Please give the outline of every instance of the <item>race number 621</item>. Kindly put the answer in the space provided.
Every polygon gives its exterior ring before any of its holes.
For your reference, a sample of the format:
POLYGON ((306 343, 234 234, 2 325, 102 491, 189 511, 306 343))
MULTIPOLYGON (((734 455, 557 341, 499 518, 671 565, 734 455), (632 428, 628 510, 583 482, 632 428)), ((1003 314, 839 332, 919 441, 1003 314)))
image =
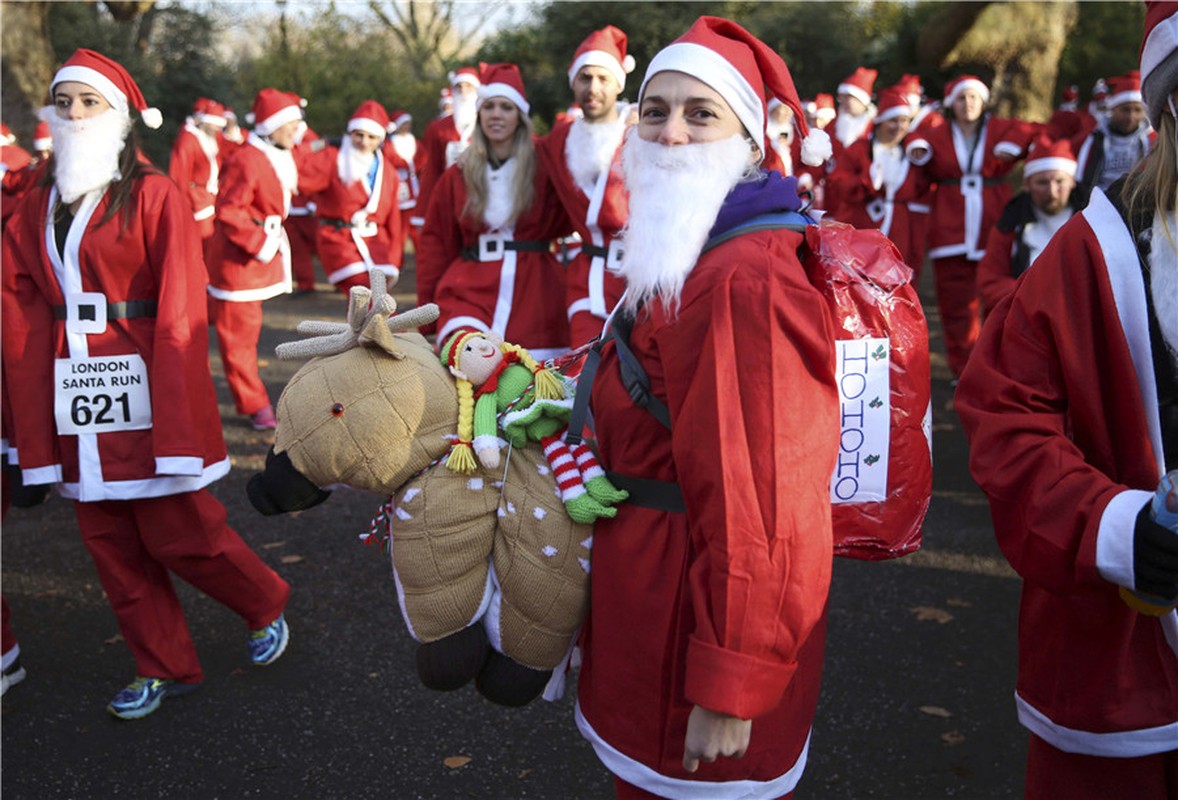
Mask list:
POLYGON ((55 417, 59 433, 75 435, 146 429, 152 427, 152 411, 146 364, 138 354, 129 355, 57 359, 55 366, 55 417))

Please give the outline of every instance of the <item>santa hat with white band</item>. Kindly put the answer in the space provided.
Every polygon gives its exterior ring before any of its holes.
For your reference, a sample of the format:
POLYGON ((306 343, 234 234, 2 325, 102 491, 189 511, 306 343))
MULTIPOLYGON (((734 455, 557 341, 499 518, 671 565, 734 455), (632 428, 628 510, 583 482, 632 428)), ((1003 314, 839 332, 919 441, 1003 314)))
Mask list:
POLYGON ((874 83, 878 75, 878 71, 860 66, 837 87, 836 94, 848 94, 857 99, 865 105, 871 105, 874 83))
POLYGON ((95 51, 83 48, 76 50, 56 73, 50 86, 50 95, 57 85, 64 82, 79 82, 92 87, 114 108, 129 117, 132 108, 137 111, 146 126, 154 130, 161 126, 163 119, 160 110, 148 106, 136 82, 119 63, 95 51))
POLYGON ((1046 137, 1041 137, 1032 144, 1025 162, 1023 173, 1024 177, 1029 177, 1038 173, 1050 171, 1061 171, 1074 178, 1077 170, 1077 160, 1067 139, 1052 141, 1046 137))
POLYGON ((53 145, 51 133, 48 123, 44 121, 39 121, 35 128, 32 143, 34 151, 40 152, 52 150, 53 145))
POLYGON ((221 128, 225 128, 228 122, 224 105, 212 99, 201 97, 194 102, 193 113, 193 119, 198 123, 209 124, 221 128))
POLYGON ((950 82, 945 87, 943 105, 950 108, 960 94, 968 89, 976 90, 981 97, 983 104, 988 104, 990 99, 990 91, 988 86, 979 78, 973 75, 962 75, 950 82))
POLYGON ((830 137, 823 131, 810 129, 806 122, 801 104, 788 67, 777 53, 735 22, 717 17, 703 16, 684 34, 657 54, 648 67, 639 95, 640 104, 646 87, 654 75, 666 71, 683 72, 707 84, 725 99, 753 141, 759 143, 765 141, 766 123, 766 96, 776 96, 794 111, 796 125, 803 138, 802 162, 817 167, 832 155, 830 137))
POLYGON ((635 64, 633 57, 627 54, 627 35, 614 25, 609 25, 604 28, 593 32, 584 40, 578 48, 568 72, 569 83, 571 87, 577 74, 584 66, 597 66, 607 69, 616 79, 620 87, 624 89, 626 75, 634 70, 635 64))
POLYGON ((1145 29, 1140 57, 1140 70, 1143 100, 1152 124, 1157 127, 1167 104, 1167 99, 1178 84, 1178 2, 1147 2, 1145 29))
POLYGON ((897 86, 893 86, 880 91, 877 107, 877 112, 873 120, 873 124, 877 125, 888 120, 902 116, 912 118, 912 106, 910 102, 910 94, 897 86))
POLYGON ((451 86, 455 87, 462 83, 466 83, 477 88, 481 82, 480 70, 469 66, 465 66, 449 73, 448 76, 451 86))
POLYGON ((383 139, 387 134, 389 123, 389 116, 381 104, 373 100, 366 100, 360 104, 349 119, 346 129, 348 133, 358 130, 366 132, 383 139))
POLYGON ((522 115, 527 116, 531 108, 525 96, 523 83, 517 65, 508 63, 488 64, 480 63, 480 83, 476 108, 481 108, 485 100, 495 97, 505 97, 518 107, 522 115))
POLYGON ((253 130, 258 136, 267 137, 286 124, 303 118, 302 108, 306 105, 306 101, 293 93, 267 87, 259 91, 255 98, 251 111, 247 116, 247 121, 254 125, 253 130))
POLYGON ((1141 88, 1141 73, 1137 70, 1132 70, 1122 75, 1107 78, 1108 94, 1105 100, 1106 108, 1111 109, 1123 104, 1132 102, 1144 103, 1141 88))
POLYGON ((402 109, 396 109, 389 113, 389 121, 387 133, 391 135, 402 125, 412 121, 412 116, 409 112, 402 109))

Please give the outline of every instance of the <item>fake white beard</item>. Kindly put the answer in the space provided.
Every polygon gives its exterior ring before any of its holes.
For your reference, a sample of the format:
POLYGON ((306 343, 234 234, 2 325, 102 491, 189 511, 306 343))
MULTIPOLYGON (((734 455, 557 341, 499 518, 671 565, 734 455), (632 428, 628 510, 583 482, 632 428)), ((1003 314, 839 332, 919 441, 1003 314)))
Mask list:
POLYGON ((358 181, 365 181, 376 156, 374 153, 364 153, 354 146, 350 137, 346 136, 342 140, 337 159, 337 168, 340 179, 346 186, 358 181))
POLYGON ((1158 322, 1171 358, 1178 367, 1178 243, 1178 215, 1171 213, 1168 223, 1169 231, 1165 230, 1160 214, 1156 216, 1152 230, 1150 265, 1150 289, 1158 322))
POLYGON ((210 135, 196 125, 190 117, 185 124, 185 129, 195 136, 206 156, 215 157, 219 151, 219 145, 216 137, 210 135))
POLYGON ((836 118, 835 138, 845 146, 852 144, 860 137, 871 123, 873 118, 869 111, 857 116, 841 113, 836 118))
POLYGON ((395 133, 390 138, 394 150, 398 156, 407 162, 412 162, 415 156, 417 149, 417 141, 412 133, 395 133))
POLYGON ((592 196, 594 187, 600 175, 609 169, 625 130, 625 119, 620 116, 615 122, 589 123, 582 119, 575 120, 572 124, 565 144, 565 156, 567 165, 576 185, 588 196, 592 196))
POLYGON ((45 115, 54 144, 54 180, 63 201, 68 204, 95 190, 102 189, 121 176, 118 166, 119 157, 125 146, 132 123, 126 114, 112 108, 96 116, 79 120, 62 119, 53 110, 45 115))
POLYGON ((794 127, 792 118, 784 122, 778 122, 771 119, 767 121, 767 126, 766 135, 769 141, 776 143, 783 136, 787 144, 792 142, 794 134, 794 127))
POLYGON ((293 194, 297 191, 298 173, 291 151, 277 147, 263 137, 258 136, 254 131, 249 134, 249 142, 255 145, 263 152, 274 169, 284 190, 289 194, 293 194))
POLYGON ((468 96, 455 96, 452 107, 453 113, 453 120, 456 128, 464 137, 472 133, 477 115, 477 96, 472 95, 468 96))
POLYGON ((629 219, 623 235, 624 246, 620 270, 628 285, 624 301, 627 311, 634 314, 640 305, 657 297, 671 314, 677 312, 683 284, 695 265, 725 198, 750 167, 750 146, 739 133, 728 139, 709 143, 668 146, 642 140, 633 128, 627 135, 623 149, 622 165, 629 196, 629 219))

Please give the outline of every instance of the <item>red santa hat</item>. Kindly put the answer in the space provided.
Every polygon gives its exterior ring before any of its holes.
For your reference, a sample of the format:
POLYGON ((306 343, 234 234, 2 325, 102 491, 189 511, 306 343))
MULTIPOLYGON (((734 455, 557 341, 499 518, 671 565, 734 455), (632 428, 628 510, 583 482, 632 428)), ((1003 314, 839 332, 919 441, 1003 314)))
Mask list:
POLYGON ((921 101, 923 94, 923 86, 921 80, 918 75, 912 74, 903 74, 894 86, 903 93, 910 96, 910 99, 913 105, 918 105, 921 101))
POLYGON ((455 87, 461 83, 467 83, 475 87, 479 87, 482 80, 479 70, 473 67, 467 66, 450 72, 448 76, 451 86, 455 87))
POLYGON ((201 97, 195 101, 193 109, 193 119, 199 123, 208 124, 222 128, 226 127, 228 122, 224 105, 212 99, 201 97))
POLYGON ((1143 100, 1152 124, 1158 126, 1169 96, 1178 84, 1178 2, 1147 2, 1145 28, 1140 56, 1140 70, 1143 100))
POLYGON ((383 139, 386 135, 389 124, 389 115, 381 104, 373 100, 367 100, 362 102, 352 114, 345 129, 348 133, 358 130, 366 132, 383 139))
POLYGON ((1141 73, 1137 70, 1132 70, 1122 75, 1113 77, 1107 79, 1109 92, 1105 100, 1106 108, 1110 109, 1129 102, 1143 103, 1141 73))
POLYGON ((571 87, 577 74, 584 66, 596 66, 605 68, 614 76, 620 87, 624 88, 626 75, 634 70, 635 64, 633 57, 627 54, 627 36, 623 31, 611 24, 603 28, 593 32, 578 47, 568 72, 569 83, 571 87))
POLYGON ((874 83, 879 71, 860 66, 837 87, 836 94, 848 94, 859 100, 865 105, 871 104, 874 83))
POLYGON ((1069 85, 1071 86, 1065 87, 1061 95, 1061 103, 1068 104, 1066 103, 1076 104, 1079 100, 1079 89, 1078 85, 1069 85))
POLYGON ((162 125, 162 115, 159 110, 148 106, 137 84, 125 69, 117 62, 95 51, 83 48, 76 50, 57 72, 52 80, 50 91, 52 96, 54 87, 63 82, 79 82, 92 87, 114 108, 130 117, 130 112, 133 108, 149 128, 156 129, 162 125))
POLYGON ((247 117, 247 122, 253 124, 255 133, 264 137, 268 136, 283 125, 303 118, 302 108, 306 105, 306 101, 293 93, 266 87, 257 93, 251 111, 247 117))
POLYGON ((53 143, 49 126, 46 121, 39 121, 35 128, 32 144, 34 151, 40 152, 52 150, 53 143))
POLYGON ((412 116, 409 112, 402 109, 396 109, 389 113, 389 123, 387 129, 388 134, 393 134, 402 125, 412 121, 412 116))
POLYGON ((1053 141, 1045 137, 1040 137, 1032 145, 1025 163, 1023 173, 1024 177, 1047 171, 1061 171, 1074 178, 1076 174, 1077 160, 1067 139, 1053 141))
POLYGON ((826 119, 828 122, 836 116, 835 102, 832 95, 825 93, 820 93, 815 96, 814 103, 813 114, 816 120, 826 119))
POLYGON ((893 86, 883 90, 878 97, 877 112, 874 118, 873 124, 877 125, 885 121, 902 116, 911 119, 913 111, 909 94, 903 91, 898 87, 893 86))
POLYGON ((829 135, 819 130, 811 130, 805 121, 800 100, 787 66, 777 53, 735 22, 717 17, 703 16, 698 19, 686 33, 656 54, 648 67, 639 95, 639 103, 652 76, 665 71, 680 71, 705 83, 722 96, 755 142, 764 142, 766 130, 766 86, 769 96, 776 96, 794 111, 796 123, 802 138, 802 162, 812 166, 820 165, 832 155, 829 135))
POLYGON ((508 63, 486 64, 480 63, 481 74, 476 107, 480 108, 487 99, 495 97, 505 97, 518 107, 525 117, 529 112, 530 106, 526 98, 523 83, 517 65, 508 63))
POLYGON ((11 145, 15 143, 16 137, 6 123, 0 123, 0 144, 7 145, 11 145))
POLYGON ((963 75, 946 84, 943 103, 946 108, 951 107, 960 94, 968 89, 976 90, 981 96, 983 104, 988 104, 990 99, 990 89, 979 77, 972 75, 963 75))
POLYGON ((1093 86, 1092 95, 1092 100, 1101 104, 1107 98, 1108 90, 1108 85, 1104 78, 1098 78, 1093 86))

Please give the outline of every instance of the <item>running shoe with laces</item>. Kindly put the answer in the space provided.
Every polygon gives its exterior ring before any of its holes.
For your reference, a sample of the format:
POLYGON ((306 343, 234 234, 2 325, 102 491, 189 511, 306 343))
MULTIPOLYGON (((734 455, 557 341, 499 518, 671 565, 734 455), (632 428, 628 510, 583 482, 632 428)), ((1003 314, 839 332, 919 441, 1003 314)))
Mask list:
POLYGON ((157 709, 165 697, 177 696, 189 693, 199 687, 200 683, 180 683, 167 679, 138 676, 127 686, 118 692, 107 708, 111 714, 121 719, 137 719, 147 716, 157 709))
POLYGON ((281 656, 286 648, 290 635, 289 628, 284 618, 284 614, 280 614, 278 618, 264 628, 251 631, 249 638, 249 647, 251 660, 254 666, 263 666, 271 664, 281 656))

